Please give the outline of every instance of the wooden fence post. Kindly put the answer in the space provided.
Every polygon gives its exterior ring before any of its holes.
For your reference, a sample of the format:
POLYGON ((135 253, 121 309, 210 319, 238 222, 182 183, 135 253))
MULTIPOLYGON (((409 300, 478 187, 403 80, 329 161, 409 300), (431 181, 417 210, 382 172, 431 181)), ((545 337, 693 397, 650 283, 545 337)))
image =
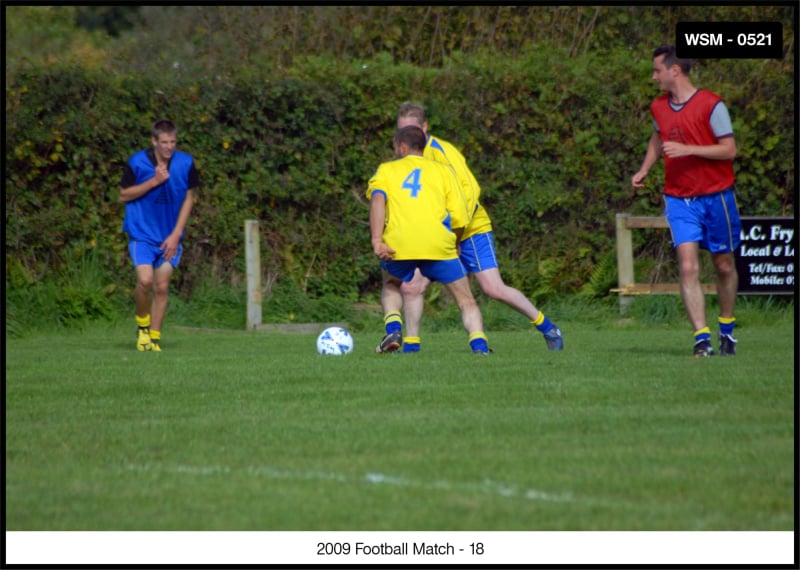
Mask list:
MULTIPOLYGON (((618 276, 618 288, 624 291, 626 287, 634 284, 634 272, 632 242, 632 234, 631 229, 627 226, 627 221, 630 215, 626 213, 616 213, 616 240, 617 254, 618 276)), ((619 297, 619 302, 621 313, 631 304, 633 298, 620 292, 619 297)))
POLYGON ((260 259, 260 241, 259 224, 257 220, 245 220, 245 229, 246 265, 247 287, 247 330, 257 329, 262 323, 262 293, 260 259))

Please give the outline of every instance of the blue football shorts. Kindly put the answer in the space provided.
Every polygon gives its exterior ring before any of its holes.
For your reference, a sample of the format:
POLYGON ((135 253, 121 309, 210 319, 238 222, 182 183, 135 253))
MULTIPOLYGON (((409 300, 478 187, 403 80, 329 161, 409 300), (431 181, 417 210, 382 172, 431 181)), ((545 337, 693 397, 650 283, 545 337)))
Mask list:
POLYGON ((732 187, 717 193, 689 198, 681 198, 665 195, 664 215, 670 227, 674 247, 686 242, 698 242, 701 248, 713 253, 734 253, 740 242, 741 223, 733 189, 732 187))
POLYGON ((460 258, 465 267, 471 273, 476 273, 485 270, 498 267, 493 236, 493 231, 473 235, 460 242, 461 253, 460 258))
POLYGON ((413 277, 415 269, 419 268, 422 274, 430 280, 446 284, 453 282, 467 275, 466 269, 458 258, 447 260, 414 260, 392 261, 381 261, 381 267, 388 273, 404 282, 409 282, 413 277))
MULTIPOLYGON (((158 246, 147 242, 131 240, 129 243, 129 252, 134 266, 145 265, 151 265, 155 268, 160 267, 166 260, 163 255, 163 250, 158 246)), ((169 261, 174 268, 177 268, 182 254, 183 246, 179 244, 176 255, 169 261)))

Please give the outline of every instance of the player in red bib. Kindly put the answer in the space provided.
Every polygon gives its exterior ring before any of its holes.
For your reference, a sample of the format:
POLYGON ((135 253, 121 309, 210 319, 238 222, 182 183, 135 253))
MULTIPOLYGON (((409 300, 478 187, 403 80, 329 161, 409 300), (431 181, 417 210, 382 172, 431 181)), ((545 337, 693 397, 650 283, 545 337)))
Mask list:
POLYGON ((631 180, 635 188, 644 187, 643 180, 662 154, 665 162, 664 199, 665 203, 664 214, 669 224, 679 265, 681 295, 690 321, 695 331, 694 357, 712 356, 711 332, 706 319, 705 299, 700 280, 699 249, 707 249, 710 253, 716 270, 719 310, 720 355, 734 355, 736 342, 733 333, 735 322, 734 311, 738 282, 734 253, 739 244, 741 224, 734 193, 735 179, 733 165, 736 149, 731 120, 724 102, 718 95, 694 86, 689 77, 691 61, 676 57, 675 46, 661 46, 653 52, 653 79, 665 93, 653 101, 651 109, 655 130, 650 139, 643 163, 631 180))

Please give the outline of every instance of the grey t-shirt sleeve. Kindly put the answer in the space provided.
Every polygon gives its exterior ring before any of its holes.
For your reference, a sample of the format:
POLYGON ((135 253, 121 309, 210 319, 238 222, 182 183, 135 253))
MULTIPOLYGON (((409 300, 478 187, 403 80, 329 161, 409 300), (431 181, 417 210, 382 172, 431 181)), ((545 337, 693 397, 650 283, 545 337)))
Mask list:
POLYGON ((723 137, 732 136, 733 132, 732 124, 728 110, 724 102, 720 101, 714 108, 711 114, 709 121, 713 132, 718 139, 723 137))

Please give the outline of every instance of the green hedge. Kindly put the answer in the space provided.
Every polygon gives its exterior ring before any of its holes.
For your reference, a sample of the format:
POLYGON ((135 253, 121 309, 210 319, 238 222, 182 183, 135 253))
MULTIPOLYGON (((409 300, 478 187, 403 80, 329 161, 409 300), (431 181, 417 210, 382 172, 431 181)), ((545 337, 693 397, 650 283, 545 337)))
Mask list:
MULTIPOLYGON (((482 186, 484 203, 492 216, 504 277, 511 284, 536 297, 583 291, 602 296, 614 282, 614 213, 656 214, 660 212, 660 173, 654 169, 646 189, 633 190, 629 179, 641 163, 651 129, 648 106, 658 92, 651 79, 651 55, 620 48, 571 55, 567 50, 536 43, 509 58, 488 50, 464 58, 457 54, 437 69, 397 63, 387 54, 351 62, 329 57, 299 57, 281 74, 262 75, 247 67, 225 76, 203 76, 114 74, 84 66, 33 68, 19 73, 6 85, 6 286, 44 279, 91 252, 119 286, 129 288, 133 279, 121 226, 124 209, 117 196, 123 164, 132 152, 149 145, 149 125, 164 115, 179 125, 179 146, 194 155, 204 182, 187 231, 185 253, 175 286, 186 296, 206 277, 237 285, 244 275, 243 226, 246 219, 259 219, 262 231, 262 266, 267 284, 287 280, 312 299, 332 294, 346 300, 375 299, 379 288, 378 263, 369 246, 365 184, 380 162, 390 158, 395 109, 408 98, 427 106, 431 131, 461 147, 482 186)), ((695 84, 722 94, 731 109, 739 150, 736 165, 740 208, 745 215, 792 215, 794 206, 794 108, 793 61, 727 60, 705 62, 693 71, 695 84)), ((636 245, 638 253, 651 252, 662 237, 642 233, 636 245)))

